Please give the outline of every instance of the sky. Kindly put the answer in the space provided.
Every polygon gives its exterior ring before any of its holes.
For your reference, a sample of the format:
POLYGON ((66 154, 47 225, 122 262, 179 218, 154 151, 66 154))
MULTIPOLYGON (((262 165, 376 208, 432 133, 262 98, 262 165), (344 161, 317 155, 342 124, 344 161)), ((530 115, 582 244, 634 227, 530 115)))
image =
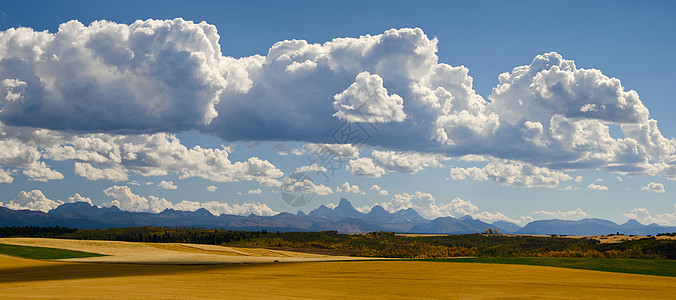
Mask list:
POLYGON ((675 81, 676 3, 656 0, 647 5, 629 1, 514 1, 421 1, 268 2, 264 1, 119 1, 107 3, 88 1, 3 1, 0 11, 0 206, 47 211, 65 202, 86 201, 99 206, 116 205, 125 210, 159 212, 167 208, 193 210, 204 207, 214 213, 271 215, 281 212, 309 211, 323 204, 331 207, 344 197, 364 213, 377 204, 390 211, 414 207, 425 218, 468 215, 489 222, 505 220, 524 225, 531 220, 601 218, 623 223, 632 217, 645 224, 676 225, 676 200, 672 195, 676 178, 676 125, 672 86, 675 81))

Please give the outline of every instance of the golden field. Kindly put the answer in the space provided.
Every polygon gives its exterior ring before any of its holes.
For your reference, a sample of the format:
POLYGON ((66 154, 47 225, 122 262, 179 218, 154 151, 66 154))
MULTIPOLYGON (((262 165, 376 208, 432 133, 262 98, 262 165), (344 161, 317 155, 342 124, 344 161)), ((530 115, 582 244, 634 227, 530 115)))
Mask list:
POLYGON ((440 298, 484 299, 489 298, 644 299, 676 299, 676 278, 532 266, 406 261, 329 261, 332 257, 274 251, 263 249, 231 248, 216 246, 169 244, 158 247, 148 244, 117 242, 34 239, 0 239, 0 243, 9 243, 39 246, 58 247, 96 252, 122 258, 141 255, 150 260, 148 264, 139 259, 131 263, 116 261, 90 263, 57 261, 39 261, 0 255, 0 294, 3 298, 82 298, 86 299, 209 298, 440 298), (223 257, 220 264, 205 258, 206 264, 176 265, 170 260, 180 258, 180 253, 223 257), (300 262, 262 263, 272 257, 312 261, 300 262), (260 257, 260 261, 226 261, 226 257, 260 257), (158 258, 168 260, 163 265, 158 258))

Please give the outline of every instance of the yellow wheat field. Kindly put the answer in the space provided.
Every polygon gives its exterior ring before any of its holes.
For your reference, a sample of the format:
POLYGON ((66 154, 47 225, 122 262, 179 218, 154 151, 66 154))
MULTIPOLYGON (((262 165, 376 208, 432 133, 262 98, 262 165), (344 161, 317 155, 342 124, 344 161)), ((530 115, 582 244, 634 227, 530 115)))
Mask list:
MULTIPOLYGON (((286 298, 290 299, 307 298, 323 299, 340 298, 445 298, 479 299, 496 298, 635 299, 676 299, 676 278, 531 266, 403 261, 351 261, 266 263, 250 264, 188 265, 84 263, 30 260, 0 255, 0 297, 7 299, 22 298, 121 299, 176 298, 184 299, 225 298, 286 298)), ((153 251, 175 251, 170 249, 150 250, 149 244, 128 245, 153 251)), ((206 246, 207 251, 219 251, 223 249, 206 246)))

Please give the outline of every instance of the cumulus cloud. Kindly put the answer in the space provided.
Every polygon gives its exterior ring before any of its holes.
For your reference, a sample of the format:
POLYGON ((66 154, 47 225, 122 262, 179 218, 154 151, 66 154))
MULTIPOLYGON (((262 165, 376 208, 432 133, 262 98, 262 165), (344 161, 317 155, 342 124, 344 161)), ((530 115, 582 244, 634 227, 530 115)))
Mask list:
POLYGON ((384 151, 373 150, 371 158, 362 157, 350 161, 346 167, 353 175, 365 177, 371 177, 375 178, 380 177, 388 171, 414 174, 421 170, 430 167, 438 167, 442 165, 439 160, 447 159, 437 154, 428 154, 412 152, 406 152, 384 151))
POLYGON ((89 163, 75 162, 74 165, 74 173, 89 180, 99 180, 122 181, 126 181, 128 178, 127 173, 124 169, 119 167, 115 168, 108 168, 104 169, 95 167, 89 163))
POLYGON ((458 218, 467 215, 488 222, 494 222, 499 220, 503 220, 523 225, 533 220, 533 218, 523 216, 518 219, 512 219, 499 212, 493 213, 479 210, 479 208, 470 201, 459 198, 452 199, 449 203, 443 204, 438 204, 435 198, 429 193, 417 191, 416 193, 412 194, 405 193, 401 194, 395 194, 389 202, 378 203, 378 204, 388 211, 393 212, 403 209, 412 208, 418 212, 424 217, 430 219, 449 216, 458 218))
POLYGON ((335 188, 336 192, 340 192, 358 194, 365 194, 365 192, 361 191, 358 185, 350 185, 350 183, 346 181, 339 187, 337 187, 335 188))
MULTIPOLYGON (((473 81, 468 69, 438 62, 437 43, 418 28, 390 29, 381 34, 334 39, 319 45, 300 40, 285 40, 272 45, 267 54, 238 58, 222 56, 215 26, 176 19, 137 21, 130 25, 101 21, 86 26, 74 20, 61 25, 57 33, 39 32, 26 28, 0 31, 0 122, 9 126, 58 129, 84 133, 55 142, 43 132, 40 140, 27 140, 7 135, 0 137, 0 165, 16 169, 33 180, 61 179, 64 175, 50 168, 43 159, 78 161, 77 173, 86 178, 120 180, 129 173, 151 176, 177 173, 184 178, 197 177, 223 182, 253 180, 271 186, 280 186, 281 172, 268 162, 255 157, 242 162, 229 162, 226 149, 187 148, 169 138, 144 133, 195 130, 231 141, 296 141, 312 143, 366 145, 383 150, 381 155, 350 162, 349 169, 355 175, 378 177, 389 171, 416 173, 421 167, 400 162, 395 156, 404 153, 438 153, 448 156, 478 155, 508 160, 549 171, 523 179, 495 176, 497 182, 519 186, 553 186, 566 179, 565 170, 594 169, 626 175, 676 176, 676 140, 665 138, 634 90, 625 90, 619 79, 607 77, 600 70, 580 68, 554 51, 537 56, 529 63, 499 76, 499 83, 486 100, 473 90, 473 81), (620 125, 624 137, 614 139, 609 132, 609 125, 620 125), (102 132, 144 135, 103 137, 102 132), (347 133, 345 120, 357 123, 347 133), (117 142, 107 151, 111 139, 117 142)), ((340 157, 358 158, 358 150, 352 149, 340 157)), ((457 176, 469 177, 468 169, 457 169, 457 176)), ((478 175, 486 171, 471 169, 478 175)))
POLYGON ((589 214, 583 211, 582 209, 578 208, 579 209, 568 211, 547 211, 543 210, 534 212, 538 214, 551 218, 569 220, 577 220, 589 217, 589 214))
POLYGON ((77 193, 73 196, 68 198, 66 202, 71 203, 79 202, 83 202, 93 205, 93 204, 90 198, 81 196, 81 195, 77 193))
POLYGON ((131 174, 146 176, 162 176, 175 173, 181 179, 196 177, 219 182, 256 181, 264 185, 279 186, 275 179, 284 176, 282 172, 269 162, 256 157, 251 157, 243 161, 232 162, 228 155, 233 151, 231 147, 205 148, 198 146, 187 148, 175 135, 163 133, 134 135, 90 134, 75 135, 67 132, 39 129, 4 126, 0 122, 0 165, 10 166, 18 169, 31 180, 45 181, 63 178, 63 173, 50 169, 45 160, 64 161, 74 161, 74 173, 90 180, 126 181, 131 174))
POLYGON ((277 152, 277 154, 278 154, 283 156, 291 154, 296 155, 302 155, 303 151, 299 149, 295 148, 291 148, 287 147, 285 143, 281 142, 279 142, 274 144, 271 148, 273 150, 277 152))
POLYGON ((357 75, 354 83, 344 91, 335 95, 333 105, 337 112, 333 116, 352 122, 368 122, 372 123, 381 122, 400 122, 404 120, 406 116, 403 109, 403 99, 398 95, 394 94, 390 96, 387 91, 383 86, 383 79, 378 75, 364 71, 357 75))
POLYGON ((66 203, 83 202, 93 205, 91 199, 87 197, 84 197, 77 193, 73 196, 66 199, 66 201, 58 200, 53 200, 46 197, 41 190, 33 190, 28 192, 22 191, 18 194, 16 198, 5 204, 5 203, 0 202, 0 206, 4 206, 14 210, 30 210, 46 212, 57 207, 62 204, 66 203))
POLYGON ((178 203, 172 207, 177 210, 190 211, 194 211, 198 209, 203 208, 215 215, 227 214, 234 215, 248 215, 252 214, 262 216, 271 216, 277 214, 276 212, 269 208, 266 204, 255 203, 230 204, 222 202, 212 201, 200 203, 201 202, 187 201, 185 200, 178 203))
POLYGON ((29 169, 25 169, 21 172, 31 180, 34 181, 46 182, 50 180, 59 180, 64 178, 63 174, 55 170, 50 169, 50 167, 44 162, 38 162, 31 165, 29 169))
POLYGON ((178 189, 178 186, 173 183, 173 181, 167 181, 163 180, 158 183, 157 185, 158 187, 169 190, 174 190, 178 189))
POLYGON ((587 186, 587 189, 592 190, 601 191, 605 191, 609 188, 603 185, 599 185, 592 183, 587 186))
POLYGON ((246 193, 250 194, 254 194, 258 195, 262 194, 262 190, 259 188, 251 190, 250 190, 246 193))
POLYGON ((644 224, 649 224, 656 223, 660 225, 667 226, 676 226, 676 212, 672 213, 665 213, 653 215, 645 208, 635 208, 628 213, 623 215, 631 219, 634 219, 644 224))
POLYGON ((219 188, 213 185, 210 186, 207 186, 206 190, 210 192, 214 192, 219 188))
POLYGON ((312 164, 307 166, 302 166, 296 169, 296 173, 315 172, 327 172, 328 170, 326 167, 320 166, 315 163, 312 164))
POLYGON ((383 189, 379 186, 377 185, 373 185, 370 189, 370 190, 377 191, 379 195, 386 196, 390 195, 388 191, 383 189))
POLYGON ((14 179, 11 175, 11 172, 8 171, 1 168, 0 169, 0 183, 12 183, 14 179))
POLYGON ((198 177, 209 180, 221 182, 246 181, 254 180, 266 183, 275 178, 280 177, 284 174, 268 161, 253 157, 241 162, 231 162, 228 157, 232 149, 228 147, 218 149, 196 146, 190 149, 184 146, 174 135, 161 134, 127 136, 123 135, 91 134, 79 136, 66 137, 45 149, 44 157, 58 161, 67 160, 82 161, 75 163, 75 173, 91 180, 97 180, 104 179, 116 181, 127 180, 127 173, 131 172, 145 176, 163 176, 171 173, 179 175, 179 179, 198 177), (91 163, 97 164, 105 168, 96 168, 91 163))
POLYGON ((379 166, 375 165, 374 161, 370 158, 365 158, 363 157, 352 160, 351 159, 346 167, 346 169, 354 175, 358 176, 376 178, 380 177, 386 173, 385 169, 379 166))
POLYGON ((230 204, 216 201, 204 202, 184 201, 174 204, 163 198, 159 198, 151 195, 144 197, 133 193, 129 187, 125 186, 113 186, 103 191, 107 196, 113 199, 109 202, 104 204, 104 206, 110 206, 114 205, 123 210, 137 212, 149 212, 158 213, 169 208, 177 210, 190 211, 194 211, 201 208, 205 208, 213 214, 218 215, 223 214, 246 215, 252 214, 266 216, 277 214, 265 204, 255 203, 230 204))
POLYGON ((324 156, 333 157, 337 159, 358 158, 359 154, 359 149, 357 146, 347 143, 336 144, 314 143, 306 143, 303 147, 304 153, 312 155, 322 157, 324 156))
POLYGON ((128 186, 115 186, 103 190, 107 197, 114 199, 109 202, 104 204, 104 206, 117 206, 119 209, 134 212, 149 212, 158 213, 168 208, 172 208, 173 204, 164 198, 159 198, 151 195, 147 197, 134 194, 128 186))
POLYGON ((411 152, 405 152, 383 151, 374 150, 372 153, 372 158, 375 164, 387 170, 405 173, 413 174, 428 167, 437 167, 441 166, 440 160, 445 159, 439 155, 431 154, 426 154, 411 152))
POLYGON ((665 191, 664 185, 661 183, 651 182, 641 188, 641 190, 654 192, 659 193, 664 193, 665 191))
POLYGON ((57 207, 61 204, 63 204, 63 201, 57 200, 53 200, 49 199, 39 190, 33 190, 29 192, 22 191, 18 194, 16 198, 12 200, 9 203, 2 205, 10 209, 19 210, 23 210, 27 209, 30 210, 46 212, 57 207))
POLYGON ((554 171, 547 168, 534 166, 530 164, 518 161, 497 159, 493 159, 482 168, 475 167, 463 168, 456 167, 451 169, 450 173, 453 180, 463 180, 469 177, 475 180, 480 181, 490 180, 505 185, 517 187, 546 187, 553 188, 559 185, 559 183, 572 180, 573 178, 567 174, 559 171, 554 171))
POLYGON ((304 177, 298 179, 290 177, 284 177, 281 187, 281 191, 289 193, 313 193, 324 196, 334 193, 332 189, 322 184, 317 185, 312 181, 304 177))
POLYGON ((634 91, 625 91, 618 79, 605 76, 597 69, 578 69, 573 61, 564 59, 560 54, 550 52, 536 57, 530 65, 517 67, 510 73, 504 73, 499 76, 499 83, 489 98, 492 100, 490 110, 498 111, 502 120, 514 124, 524 119, 531 121, 546 122, 554 115, 560 115, 567 118, 577 118, 594 119, 618 123, 641 123, 648 120, 648 110, 639 99, 638 94, 634 91))
POLYGON ((60 25, 57 33, 37 32, 29 28, 9 29, 0 33, 0 92, 0 103, 5 105, 0 112, 0 121, 9 125, 88 131, 154 131, 190 129, 206 124, 217 115, 213 105, 220 100, 219 95, 227 86, 239 84, 231 72, 222 72, 221 67, 228 62, 221 54, 216 27, 203 22, 198 24, 180 19, 136 21, 130 25, 98 20, 86 26, 77 21, 71 21, 60 25))

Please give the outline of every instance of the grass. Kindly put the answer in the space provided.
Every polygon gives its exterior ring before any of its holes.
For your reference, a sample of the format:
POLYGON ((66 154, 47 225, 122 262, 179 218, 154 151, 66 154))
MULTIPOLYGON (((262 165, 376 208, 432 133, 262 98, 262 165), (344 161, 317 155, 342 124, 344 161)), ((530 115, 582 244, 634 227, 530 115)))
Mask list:
POLYGON ((612 272, 638 274, 676 277, 676 260, 631 259, 593 258, 554 258, 532 257, 481 257, 479 258, 458 258, 436 259, 422 259, 428 261, 471 263, 506 264, 531 265, 590 270, 612 272))
POLYGON ((55 259, 78 258, 91 257, 106 256, 104 255, 95 253, 71 250, 44 247, 22 246, 16 245, 0 244, 0 254, 32 259, 55 259))

